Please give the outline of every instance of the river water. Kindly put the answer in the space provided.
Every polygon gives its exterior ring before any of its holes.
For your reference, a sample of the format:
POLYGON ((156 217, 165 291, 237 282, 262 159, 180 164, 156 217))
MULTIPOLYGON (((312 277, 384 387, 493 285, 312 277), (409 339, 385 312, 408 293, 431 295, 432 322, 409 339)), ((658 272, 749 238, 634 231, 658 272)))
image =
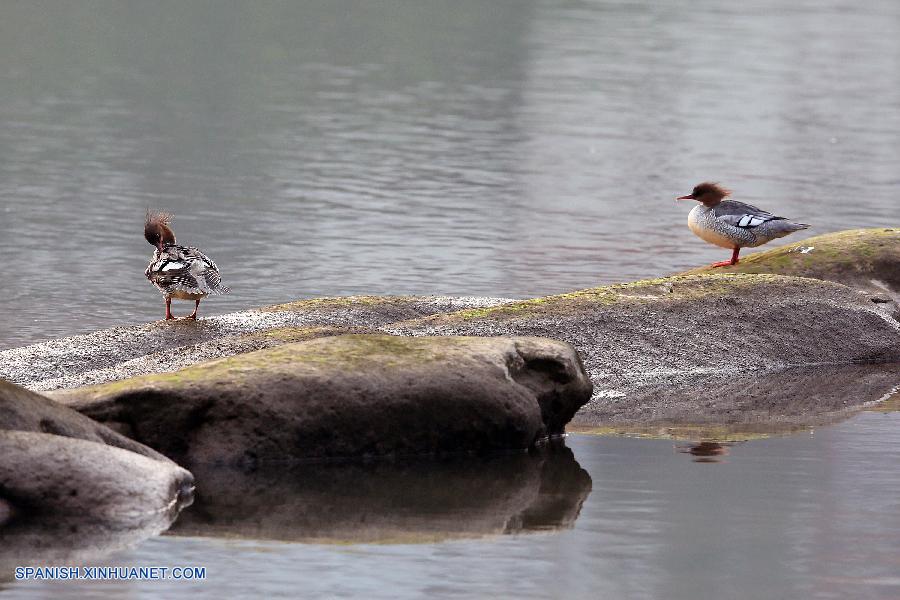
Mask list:
POLYGON ((0 20, 0 257, 0 349, 73 333, 161 318, 163 300, 142 276, 152 248, 141 238, 146 207, 172 210, 179 242, 200 247, 216 260, 233 295, 206 301, 207 315, 304 297, 355 293, 531 296, 671 273, 728 256, 694 237, 685 225, 689 206, 672 201, 702 179, 720 180, 740 198, 812 225, 808 235, 853 227, 897 225, 900 184, 900 6, 895 2, 675 0, 660 3, 544 0, 242 2, 4 2, 0 20))
MULTIPOLYGON (((900 214, 900 5, 891 0, 673 1, 509 0, 179 2, 3 2, 0 22, 0 349, 163 316, 163 301, 142 275, 151 251, 140 232, 147 207, 172 210, 179 242, 201 247, 217 261, 233 294, 204 302, 201 316, 305 297, 361 293, 532 296, 669 273, 728 257, 691 235, 685 224, 688 206, 672 201, 703 179, 719 180, 734 190, 736 197, 813 226, 789 239, 854 227, 897 225, 900 214)), ((240 590, 274 596, 665 598, 900 598, 900 477, 891 457, 900 442, 897 413, 867 413, 835 427, 721 448, 717 463, 697 462, 678 442, 575 435, 567 443, 592 482, 579 517, 564 527, 421 543, 336 545, 180 534, 158 538, 109 560, 123 564, 185 562, 209 567, 204 584, 13 585, 0 595, 101 594, 112 588, 141 598, 240 590)))

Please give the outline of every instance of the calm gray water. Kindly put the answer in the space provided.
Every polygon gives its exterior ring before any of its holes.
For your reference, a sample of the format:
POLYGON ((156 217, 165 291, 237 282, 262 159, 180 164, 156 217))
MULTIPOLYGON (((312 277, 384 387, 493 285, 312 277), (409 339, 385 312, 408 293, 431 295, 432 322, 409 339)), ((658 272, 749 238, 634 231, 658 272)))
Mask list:
MULTIPOLYGON (((179 242, 199 246, 215 258, 234 294, 204 302, 201 315, 320 295, 435 293, 525 297, 668 273, 728 257, 692 236, 684 224, 689 207, 672 201, 702 179, 718 179, 735 190, 737 197, 812 224, 809 235, 853 227, 898 225, 900 177, 900 5, 892 0, 635 1, 507 0, 252 2, 172 1, 3 1, 0 15, 0 348, 163 316, 162 298, 141 276, 151 250, 140 234, 146 207, 173 210, 179 242)), ((204 564, 210 578, 202 584, 150 583, 85 584, 0 583, 0 597, 100 597, 111 592, 130 597, 270 597, 900 598, 900 470, 896 467, 899 415, 867 413, 833 428, 731 446, 718 463, 698 462, 679 442, 571 436, 568 444, 591 483, 558 497, 563 516, 584 501, 576 521, 546 526, 529 511, 483 526, 490 535, 397 544, 281 542, 181 534, 157 538, 109 558, 109 564, 204 564)), ((388 524, 419 522, 429 532, 455 515, 452 503, 387 519, 388 524)), ((457 513, 461 530, 485 517, 475 501, 457 513)), ((308 506, 326 511, 344 497, 327 491, 308 506)), ((511 498, 528 497, 525 483, 504 491, 511 498)), ((199 504, 175 528, 202 518, 199 504)))
POLYGON ((892 0, 728 1, 724 0, 618 1, 512 0, 169 2, 7 1, 0 6, 0 257, 0 348, 163 316, 162 299, 141 275, 151 252, 140 231, 147 206, 174 211, 178 241, 203 248, 217 261, 234 295, 210 299, 202 309, 211 314, 310 296, 358 293, 423 293, 529 296, 657 275, 728 257, 691 235, 685 224, 689 206, 672 201, 702 179, 718 179, 734 189, 736 196, 814 225, 809 235, 851 227, 897 225, 900 184, 900 5, 892 0))

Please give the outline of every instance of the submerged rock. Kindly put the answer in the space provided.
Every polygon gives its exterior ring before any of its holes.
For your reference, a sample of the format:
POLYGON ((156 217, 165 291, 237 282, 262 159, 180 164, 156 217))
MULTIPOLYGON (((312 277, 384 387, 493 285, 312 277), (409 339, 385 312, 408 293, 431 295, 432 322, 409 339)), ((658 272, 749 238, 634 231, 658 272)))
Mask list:
POLYGON ((574 349, 566 343, 536 338, 406 338, 383 335, 347 335, 294 343, 201 364, 169 374, 150 375, 98 386, 53 392, 52 397, 97 420, 108 423, 183 464, 220 463, 246 465, 291 459, 521 449, 530 447, 541 437, 562 432, 566 424, 591 395, 591 384, 574 349))
POLYGON ((775 274, 808 277, 832 281, 872 292, 874 299, 882 295, 892 295, 895 302, 900 300, 900 227, 849 230, 820 235, 766 251, 749 254, 743 257, 738 265, 720 268, 703 267, 687 273, 692 274, 710 271, 759 274, 775 274))

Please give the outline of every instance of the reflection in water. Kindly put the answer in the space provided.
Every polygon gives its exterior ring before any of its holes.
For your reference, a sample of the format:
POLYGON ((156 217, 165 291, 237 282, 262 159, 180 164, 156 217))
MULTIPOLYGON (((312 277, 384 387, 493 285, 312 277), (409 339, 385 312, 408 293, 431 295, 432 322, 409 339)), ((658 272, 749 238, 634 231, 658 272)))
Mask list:
POLYGON ((564 445, 555 442, 529 453, 478 458, 367 464, 314 464, 265 468, 250 474, 220 467, 194 468, 198 487, 196 504, 182 515, 171 531, 174 536, 235 537, 292 541, 343 542, 421 542, 572 527, 591 488, 591 479, 564 445))
POLYGON ((678 445, 674 446, 677 452, 682 453, 689 454, 695 457, 693 462, 704 463, 715 463, 724 462, 722 458, 730 454, 729 447, 733 444, 710 441, 704 441, 689 445, 678 445))
POLYGON ((191 503, 190 497, 180 497, 178 502, 165 511, 145 513, 122 512, 116 520, 100 520, 92 516, 83 516, 40 514, 15 516, 7 523, 0 525, 0 582, 12 579, 16 566, 76 566, 95 563, 113 554, 135 546, 144 541, 165 531, 178 516, 179 512, 191 503))
POLYGON ((199 483, 210 482, 197 508, 186 511, 172 532, 105 560, 104 564, 136 566, 203 563, 211 575, 204 582, 85 582, 75 585, 34 582, 9 583, 11 597, 72 599, 90 596, 193 598, 251 597, 404 598, 609 598, 687 600, 714 598, 753 600, 761 598, 898 598, 896 544, 900 530, 900 474, 895 461, 900 414, 865 412, 844 423, 810 433, 747 442, 718 468, 699 467, 672 450, 672 441, 573 435, 565 440, 579 461, 544 459, 539 478, 524 455, 487 463, 484 475, 449 464, 437 469, 437 476, 456 493, 429 485, 438 481, 414 465, 386 469, 380 466, 315 469, 260 474, 255 482, 215 470, 197 472, 199 483), (555 529, 552 535, 485 536, 485 532, 507 532, 531 523, 555 529), (363 539, 417 542, 406 544, 334 544, 338 539, 355 539, 355 528, 363 539), (524 493, 514 479, 521 474, 532 490, 524 493), (378 488, 381 479, 403 489, 378 488), (318 539, 329 543, 283 543, 318 539), (426 525, 432 516, 439 525, 426 525))
POLYGON ((572 430, 586 432, 615 432, 690 439, 732 439, 790 432, 836 423, 851 417, 869 404, 886 398, 896 387, 900 378, 897 366, 890 364, 836 365, 791 368, 783 370, 703 375, 678 373, 655 376, 627 375, 611 386, 624 395, 620 398, 595 400, 574 418, 572 430))

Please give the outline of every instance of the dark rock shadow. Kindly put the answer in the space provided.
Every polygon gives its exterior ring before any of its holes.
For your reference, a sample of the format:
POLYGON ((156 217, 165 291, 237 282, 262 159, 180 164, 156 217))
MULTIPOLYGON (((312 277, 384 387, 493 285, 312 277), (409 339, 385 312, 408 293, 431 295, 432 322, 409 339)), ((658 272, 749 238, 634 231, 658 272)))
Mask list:
POLYGON ((529 453, 436 460, 413 460, 370 464, 326 463, 285 466, 271 466, 249 473, 229 468, 197 466, 194 472, 198 483, 195 505, 184 513, 168 534, 181 536, 230 537, 325 543, 412 543, 562 529, 572 527, 592 486, 591 478, 561 442, 550 442, 529 453))

